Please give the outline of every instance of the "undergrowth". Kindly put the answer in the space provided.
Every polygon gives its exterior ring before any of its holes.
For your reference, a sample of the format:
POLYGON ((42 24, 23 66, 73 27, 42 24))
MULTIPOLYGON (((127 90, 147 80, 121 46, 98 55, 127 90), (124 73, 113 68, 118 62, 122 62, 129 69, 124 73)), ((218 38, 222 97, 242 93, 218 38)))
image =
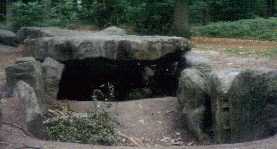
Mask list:
POLYGON ((117 143, 118 139, 114 127, 114 121, 109 112, 108 112, 98 105, 97 104, 94 111, 87 113, 79 114, 67 111, 68 110, 58 111, 59 112, 52 111, 50 115, 53 115, 45 119, 44 124, 47 130, 50 141, 51 140, 66 142, 89 144, 112 145, 117 143), (58 114, 52 114, 54 113, 60 113, 58 114))
POLYGON ((251 19, 247 19, 231 22, 223 22, 213 23, 203 26, 194 27, 192 31, 193 35, 196 36, 218 37, 232 38, 253 39, 264 40, 277 41, 277 19, 273 17, 268 19, 261 18, 251 19))

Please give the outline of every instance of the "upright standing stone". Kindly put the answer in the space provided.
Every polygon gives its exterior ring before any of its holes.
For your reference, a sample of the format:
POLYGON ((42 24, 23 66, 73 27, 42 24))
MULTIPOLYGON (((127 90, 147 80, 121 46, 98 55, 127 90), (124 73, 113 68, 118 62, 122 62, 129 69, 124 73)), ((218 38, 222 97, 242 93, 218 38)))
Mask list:
POLYGON ((47 97, 47 99, 51 101, 52 100, 57 99, 57 97, 59 89, 59 85, 62 75, 64 67, 64 64, 58 62, 51 58, 46 58, 42 65, 43 73, 43 79, 45 82, 45 86, 47 97))
POLYGON ((273 122, 277 120, 277 97, 275 92, 277 89, 276 81, 277 83, 277 75, 272 73, 267 73, 255 71, 251 71, 247 70, 238 75, 234 81, 230 89, 229 93, 231 107, 230 112, 230 119, 231 137, 230 142, 240 142, 254 140, 259 139, 270 136, 276 133, 277 122, 273 122))
POLYGON ((41 131, 42 121, 42 117, 47 111, 47 106, 41 99, 37 97, 35 92, 33 88, 28 84, 23 81, 19 81, 16 85, 15 90, 15 95, 18 99, 23 100, 24 113, 25 117, 25 122, 29 131, 33 133, 34 135, 39 137, 42 136, 43 136, 43 131, 41 131))
POLYGON ((211 102, 209 96, 209 88, 207 79, 204 74, 197 69, 192 69, 185 69, 181 74, 179 80, 179 86, 177 92, 177 97, 180 104, 183 108, 183 112, 185 120, 186 120, 188 129, 200 140, 204 140, 208 139, 208 133, 209 127, 205 124, 210 115, 206 115, 204 114, 209 112, 208 111, 210 107, 207 107, 207 103, 211 102))
POLYGON ((236 70, 224 70, 220 71, 211 73, 209 79, 211 87, 211 93, 210 95, 214 102, 214 105, 212 105, 212 108, 214 119, 215 134, 216 138, 215 138, 218 143, 224 143, 229 141, 230 139, 231 132, 230 123, 230 116, 231 106, 229 94, 228 94, 233 82, 236 77, 240 72, 236 70))
POLYGON ((276 133, 277 123, 276 124, 277 114, 277 92, 277 72, 265 72, 249 70, 245 70, 240 72, 232 71, 218 72, 211 76, 211 80, 212 84, 211 97, 216 100, 215 114, 216 120, 216 139, 218 143, 232 143, 256 140, 261 138, 268 137, 276 133))
POLYGON ((14 93, 14 91, 13 91, 18 81, 23 81, 27 83, 32 87, 33 87, 38 97, 39 98, 43 101, 45 102, 45 96, 44 83, 42 79, 42 71, 41 64, 38 62, 32 57, 26 57, 18 59, 16 63, 7 67, 6 70, 7 81, 8 93, 11 97, 14 93))

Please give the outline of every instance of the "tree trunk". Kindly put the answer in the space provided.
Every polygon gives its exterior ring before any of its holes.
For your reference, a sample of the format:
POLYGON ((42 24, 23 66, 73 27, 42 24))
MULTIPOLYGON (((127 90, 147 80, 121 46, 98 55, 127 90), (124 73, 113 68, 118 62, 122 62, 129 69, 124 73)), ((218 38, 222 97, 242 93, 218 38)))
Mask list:
POLYGON ((277 11, 276 13, 277 6, 276 2, 277 4, 276 0, 272 0, 272 12, 273 16, 277 17, 276 16, 277 11))
POLYGON ((188 37, 189 39, 190 35, 190 31, 189 18, 189 13, 188 0, 176 0, 174 16, 173 30, 173 34, 177 36, 181 36, 188 37))
POLYGON ((6 16, 6 7, 7 3, 6 5, 6 0, 0 0, 0 21, 4 21, 6 16))
POLYGON ((267 13, 267 17, 272 17, 274 15, 275 11, 275 0, 266 0, 266 5, 267 13))

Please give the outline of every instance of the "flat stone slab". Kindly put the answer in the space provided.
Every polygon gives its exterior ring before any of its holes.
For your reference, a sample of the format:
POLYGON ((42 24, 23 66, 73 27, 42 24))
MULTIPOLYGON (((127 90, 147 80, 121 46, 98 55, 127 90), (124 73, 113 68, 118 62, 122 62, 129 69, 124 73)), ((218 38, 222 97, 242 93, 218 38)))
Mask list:
MULTIPOLYGON (((26 39, 38 38, 45 37, 63 36, 67 37, 78 36, 85 36, 104 35, 127 35, 127 31, 126 31, 123 29, 113 26, 112 26, 100 31, 83 31, 64 29, 56 27, 22 27, 16 34, 18 41, 22 42, 26 39)), ((1 29, 0 32, 1 34, 1 29)))
POLYGON ((45 37, 63 36, 71 36, 82 35, 89 36, 87 35, 92 35, 96 32, 88 31, 79 31, 64 29, 59 28, 55 27, 23 27, 16 33, 17 39, 21 42, 25 41, 24 40, 29 38, 29 39, 45 37))
POLYGON ((180 37, 154 36, 146 36, 124 35, 109 35, 101 33, 81 33, 75 35, 74 37, 72 33, 71 36, 60 36, 46 37, 30 39, 25 40, 25 47, 27 56, 32 56, 39 60, 43 60, 47 57, 50 57, 56 60, 60 61, 75 60, 89 58, 105 58, 113 60, 155 60, 160 58, 166 55, 180 52, 180 54, 189 50, 191 46, 190 41, 184 38, 180 37))

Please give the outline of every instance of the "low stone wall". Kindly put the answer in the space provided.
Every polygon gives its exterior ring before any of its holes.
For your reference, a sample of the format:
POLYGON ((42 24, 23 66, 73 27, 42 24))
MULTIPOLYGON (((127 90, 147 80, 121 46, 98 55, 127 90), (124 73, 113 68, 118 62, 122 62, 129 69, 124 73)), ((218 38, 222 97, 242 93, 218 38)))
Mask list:
POLYGON ((196 65, 191 64, 191 68, 183 70, 179 79, 179 86, 177 94, 178 99, 183 108, 183 113, 187 121, 190 130, 200 139, 206 138, 208 136, 209 140, 219 143, 232 143, 256 140, 275 135, 276 133, 277 124, 275 121, 277 117, 276 111, 277 107, 276 101, 277 97, 276 90, 277 92, 277 71, 268 72, 253 70, 225 70, 216 72, 203 70, 200 66, 207 66, 207 63, 199 64, 198 62, 194 62, 196 65))

